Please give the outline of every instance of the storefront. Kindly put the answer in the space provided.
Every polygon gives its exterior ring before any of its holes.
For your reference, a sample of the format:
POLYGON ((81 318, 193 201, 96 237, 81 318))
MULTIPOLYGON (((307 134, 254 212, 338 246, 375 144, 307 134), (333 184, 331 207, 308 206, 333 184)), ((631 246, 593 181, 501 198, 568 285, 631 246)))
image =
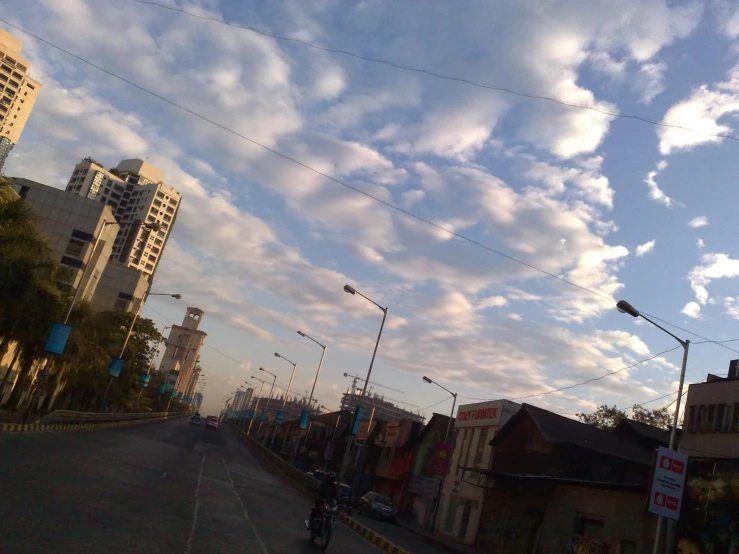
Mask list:
POLYGON ((452 461, 443 485, 440 505, 435 526, 437 531, 466 544, 475 544, 484 498, 483 475, 472 470, 476 469, 486 470, 489 466, 493 449, 489 444, 497 431, 520 409, 520 405, 506 400, 497 400, 489 402, 463 405, 459 407, 455 424, 452 461))

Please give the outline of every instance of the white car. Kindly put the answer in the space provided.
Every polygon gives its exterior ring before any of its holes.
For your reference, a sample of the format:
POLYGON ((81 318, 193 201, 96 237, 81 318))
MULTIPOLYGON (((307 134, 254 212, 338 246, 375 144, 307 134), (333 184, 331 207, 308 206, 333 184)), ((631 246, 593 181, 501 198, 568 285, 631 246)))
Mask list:
POLYGON ((215 416, 208 416, 206 420, 206 427, 212 429, 217 430, 219 425, 218 418, 215 416))

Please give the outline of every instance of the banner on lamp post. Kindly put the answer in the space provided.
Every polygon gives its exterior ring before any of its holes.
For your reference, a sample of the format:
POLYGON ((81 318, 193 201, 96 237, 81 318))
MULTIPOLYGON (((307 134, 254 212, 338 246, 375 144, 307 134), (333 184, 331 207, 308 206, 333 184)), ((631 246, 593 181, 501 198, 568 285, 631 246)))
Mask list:
POLYGON ((140 382, 140 386, 143 388, 147 388, 149 384, 151 377, 151 375, 147 374, 142 374, 140 382))
POLYGON ((356 406, 354 416, 350 430, 350 434, 356 436, 359 430, 359 426, 363 410, 363 408, 359 406, 356 406))
POLYGON ((114 377, 119 377, 123 367, 124 360, 118 357, 114 357, 110 364, 108 374, 114 377))
POLYGON ((73 327, 59 323, 54 323, 51 331, 47 339, 44 349, 47 353, 61 355, 64 351, 73 327))
POLYGON ((299 426, 301 430, 307 430, 309 425, 310 419, 310 412, 307 410, 302 410, 300 420, 300 424, 299 426))
POLYGON ((281 425, 283 423, 285 414, 283 410, 278 410, 276 413, 275 417, 275 421, 277 425, 281 425))

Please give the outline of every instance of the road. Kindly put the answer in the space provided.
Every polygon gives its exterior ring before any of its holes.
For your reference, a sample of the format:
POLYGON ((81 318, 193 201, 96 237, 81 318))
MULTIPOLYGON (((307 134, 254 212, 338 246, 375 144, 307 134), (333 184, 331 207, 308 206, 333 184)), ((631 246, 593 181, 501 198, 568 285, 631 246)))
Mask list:
POLYGON ((412 553, 425 554, 448 554, 449 550, 428 541, 423 537, 399 525, 369 517, 369 516, 359 514, 358 510, 354 510, 352 517, 360 523, 386 538, 388 540, 412 553))
MULTIPOLYGON (((208 553, 301 554, 322 552, 317 546, 309 545, 303 522, 310 510, 310 501, 265 470, 233 433, 224 426, 217 431, 189 425, 187 419, 160 423, 151 423, 109 430, 35 434, 0 434, 0 553, 172 553, 195 554, 208 553)), ((366 554, 378 554, 380 550, 340 524, 328 552, 366 554)))

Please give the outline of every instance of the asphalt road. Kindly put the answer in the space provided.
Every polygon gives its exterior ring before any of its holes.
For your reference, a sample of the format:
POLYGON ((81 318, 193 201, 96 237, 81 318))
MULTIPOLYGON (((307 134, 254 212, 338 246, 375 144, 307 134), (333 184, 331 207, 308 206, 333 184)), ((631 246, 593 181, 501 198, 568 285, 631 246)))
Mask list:
POLYGON ((388 540, 414 554, 448 554, 449 550, 445 549, 430 542, 423 537, 399 525, 385 521, 380 520, 364 515, 360 515, 356 508, 353 512, 352 517, 365 526, 380 534, 388 540))
MULTIPOLYGON (((217 431, 189 425, 187 419, 161 423, 151 423, 111 430, 34 434, 0 434, 0 553, 155 553, 302 554, 322 552, 317 546, 309 545, 303 522, 310 510, 310 501, 266 471, 225 425, 217 431)), ((340 524, 327 551, 336 553, 377 554, 380 550, 340 524)))

